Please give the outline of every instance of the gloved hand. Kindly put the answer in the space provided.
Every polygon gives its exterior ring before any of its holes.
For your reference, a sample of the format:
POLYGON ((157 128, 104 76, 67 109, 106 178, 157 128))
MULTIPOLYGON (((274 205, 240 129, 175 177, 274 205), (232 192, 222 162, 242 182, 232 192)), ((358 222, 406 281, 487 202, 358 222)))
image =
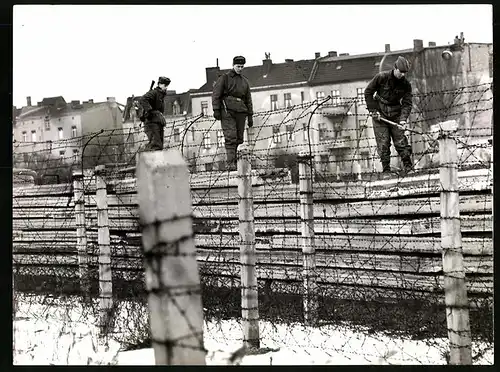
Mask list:
POLYGON ((399 124, 403 130, 407 131, 408 130, 407 123, 407 122, 403 120, 399 122, 399 124))
POLYGON ((377 111, 372 111, 370 114, 370 115, 373 119, 380 120, 381 116, 379 112, 377 111))
POLYGON ((214 114, 213 115, 216 120, 221 120, 221 111, 219 110, 214 110, 214 114))
POLYGON ((253 126, 253 116, 251 115, 250 114, 247 118, 247 124, 249 128, 252 128, 253 126))

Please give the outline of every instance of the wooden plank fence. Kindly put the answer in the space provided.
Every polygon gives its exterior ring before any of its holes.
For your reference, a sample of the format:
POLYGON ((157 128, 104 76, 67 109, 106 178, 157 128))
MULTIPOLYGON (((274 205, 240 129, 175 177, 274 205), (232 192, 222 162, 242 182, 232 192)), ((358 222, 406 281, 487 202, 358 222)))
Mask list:
MULTIPOLYGON (((433 174, 396 180, 313 184, 313 213, 318 281, 327 285, 350 284, 364 290, 380 285, 379 298, 383 298, 385 287, 389 298, 393 297, 392 290, 401 285, 412 288, 411 297, 425 296, 426 291, 443 291, 440 228, 440 176, 433 174), (388 275, 401 279, 384 283, 388 275)), ((19 272, 31 272, 39 265, 38 272, 43 272, 42 264, 59 265, 77 264, 77 218, 73 184, 22 187, 14 189, 13 217, 14 261, 19 272)), ((281 282, 284 291, 287 281, 300 282, 302 277, 302 251, 299 185, 291 184, 288 178, 264 181, 254 174, 252 187, 254 210, 255 247, 257 251, 257 267, 259 279, 281 282)), ((226 175, 191 175, 195 242, 202 273, 213 278, 230 276, 239 281, 239 251, 238 192, 236 178, 226 175)), ((482 297, 493 289, 493 268, 491 172, 488 168, 460 172, 459 179, 462 243, 470 297, 482 297)), ((136 183, 135 177, 118 180, 108 178, 107 208, 113 269, 119 269, 123 277, 142 268, 136 183)), ((98 253, 98 230, 95 176, 89 171, 84 178, 84 199, 88 265, 96 268, 98 253)))

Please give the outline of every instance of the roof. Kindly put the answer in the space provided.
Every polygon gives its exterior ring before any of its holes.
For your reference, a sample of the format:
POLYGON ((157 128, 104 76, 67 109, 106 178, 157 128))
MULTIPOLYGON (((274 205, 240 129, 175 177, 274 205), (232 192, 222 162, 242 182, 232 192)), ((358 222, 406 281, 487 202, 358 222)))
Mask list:
MULTIPOLYGON (((315 60, 304 60, 281 63, 273 63, 270 59, 271 63, 269 68, 263 65, 245 67, 242 74, 248 79, 252 88, 257 88, 267 86, 289 84, 305 82, 309 79, 315 60)), ((215 75, 201 87, 196 92, 211 92, 217 75, 215 75)), ((220 70, 219 76, 230 71, 232 69, 226 69, 224 70, 220 70)))
POLYGON ((387 53, 374 53, 359 55, 331 57, 325 57, 318 59, 317 63, 308 84, 312 85, 329 84, 350 81, 354 81, 371 80, 378 72, 392 69, 397 58, 401 55, 411 59, 411 54, 413 54, 413 49, 408 49, 404 50, 400 50, 387 53))
POLYGON ((90 109, 98 107, 109 102, 99 102, 93 103, 85 102, 81 103, 77 102, 73 102, 67 103, 61 95, 57 97, 44 98, 37 106, 26 106, 20 109, 19 119, 23 120, 48 115, 52 117, 56 117, 74 114, 78 114, 90 109))

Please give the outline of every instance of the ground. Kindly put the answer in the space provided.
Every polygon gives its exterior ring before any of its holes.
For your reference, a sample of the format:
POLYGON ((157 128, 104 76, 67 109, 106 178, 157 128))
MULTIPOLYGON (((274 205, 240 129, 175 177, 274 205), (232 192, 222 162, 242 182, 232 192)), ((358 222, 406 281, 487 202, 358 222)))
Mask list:
MULTIPOLYGON (((17 310, 14 316, 14 364, 61 365, 93 365, 97 364, 140 365, 154 365, 154 351, 150 348, 127 351, 122 350, 133 341, 141 338, 147 325, 147 314, 142 323, 131 328, 128 312, 133 310, 130 304, 121 306, 115 327, 120 330, 109 340, 107 348, 99 338, 95 318, 95 303, 92 311, 84 307, 75 299, 60 300, 16 295, 17 310)), ((260 321, 261 348, 268 351, 260 354, 244 356, 240 364, 261 365, 333 364, 337 365, 384 364, 446 364, 445 353, 448 347, 448 339, 412 340, 408 338, 389 336, 379 333, 374 333, 346 323, 316 327, 308 327, 301 324, 278 324, 267 321, 260 321)), ((238 319, 224 320, 207 320, 204 327, 204 346, 207 350, 207 364, 228 364, 228 356, 242 345, 242 325, 238 319)), ((493 364, 493 345, 475 342, 473 346, 473 355, 478 356, 473 364, 493 364)))

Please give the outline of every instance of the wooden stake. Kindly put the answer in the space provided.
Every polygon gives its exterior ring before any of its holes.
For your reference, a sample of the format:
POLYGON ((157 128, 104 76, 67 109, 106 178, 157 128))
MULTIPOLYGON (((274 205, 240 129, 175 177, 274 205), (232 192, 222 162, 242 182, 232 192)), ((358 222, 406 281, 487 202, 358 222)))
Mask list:
POLYGON ((460 226, 459 191, 458 186, 458 153, 456 141, 452 135, 457 129, 457 123, 453 121, 449 121, 440 124, 441 129, 439 137, 440 177, 442 186, 441 197, 441 240, 443 263, 444 285, 448 332, 450 343, 450 364, 457 365, 472 365, 471 344, 471 337, 469 311, 464 264, 462 250, 462 240, 460 226))
POLYGON ((113 290, 112 281, 111 259, 110 240, 107 195, 106 182, 104 178, 105 166, 100 165, 95 167, 96 183, 96 202, 98 233, 99 257, 98 261, 99 265, 99 301, 100 329, 103 336, 109 331, 110 321, 112 317, 113 300, 112 295, 113 290))
POLYGON ((315 252, 313 198, 312 181, 313 177, 312 175, 311 158, 306 151, 301 151, 298 158, 299 166, 299 179, 300 207, 302 242, 304 290, 303 295, 303 300, 304 318, 306 325, 316 325, 318 318, 318 310, 317 289, 316 282, 317 278, 315 252))
POLYGON ((152 341, 157 365, 204 365, 206 354, 203 339, 203 311, 201 299, 200 279, 193 236, 192 219, 192 207, 188 167, 181 154, 177 149, 165 151, 143 152, 138 155, 137 166, 137 175, 139 210, 139 217, 142 228, 142 240, 151 327, 152 341))
POLYGON ((257 349, 260 347, 259 324, 258 295, 258 284, 256 266, 255 237, 252 186, 251 165, 251 151, 247 145, 243 144, 238 147, 238 159, 237 164, 239 179, 238 185, 239 207, 239 214, 240 248, 242 300, 243 336, 244 344, 249 348, 257 349))

